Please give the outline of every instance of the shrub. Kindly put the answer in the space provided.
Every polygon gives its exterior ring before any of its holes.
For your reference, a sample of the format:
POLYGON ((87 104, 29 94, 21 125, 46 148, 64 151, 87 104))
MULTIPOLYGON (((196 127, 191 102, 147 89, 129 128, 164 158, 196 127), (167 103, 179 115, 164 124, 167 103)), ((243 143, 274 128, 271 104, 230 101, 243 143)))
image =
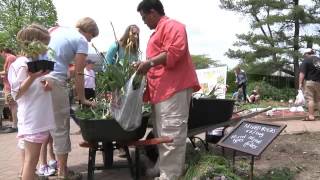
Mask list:
POLYGON ((262 99, 283 100, 285 100, 286 101, 290 99, 295 98, 296 94, 296 90, 293 88, 286 88, 280 89, 275 87, 264 81, 257 81, 259 82, 255 82, 249 83, 249 84, 247 88, 247 94, 250 95, 250 94, 255 87, 258 87, 262 99))
POLYGON ((211 153, 205 152, 194 151, 187 154, 186 164, 187 162, 187 171, 183 179, 187 180, 200 179, 198 180, 207 179, 213 179, 218 178, 223 176, 224 177, 229 180, 240 180, 240 177, 233 173, 228 161, 228 160, 221 156, 216 156, 211 153))

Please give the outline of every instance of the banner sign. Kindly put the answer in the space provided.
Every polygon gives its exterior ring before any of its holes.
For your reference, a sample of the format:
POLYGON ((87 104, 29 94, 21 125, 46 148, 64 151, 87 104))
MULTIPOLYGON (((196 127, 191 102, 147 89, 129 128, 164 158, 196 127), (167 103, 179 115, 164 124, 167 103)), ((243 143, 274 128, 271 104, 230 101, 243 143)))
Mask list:
POLYGON ((202 69, 196 70, 197 75, 201 88, 196 94, 200 94, 200 98, 202 95, 206 96, 210 94, 213 90, 213 94, 219 99, 225 99, 226 87, 227 70, 227 66, 223 66, 219 67, 215 67, 204 69, 202 69))

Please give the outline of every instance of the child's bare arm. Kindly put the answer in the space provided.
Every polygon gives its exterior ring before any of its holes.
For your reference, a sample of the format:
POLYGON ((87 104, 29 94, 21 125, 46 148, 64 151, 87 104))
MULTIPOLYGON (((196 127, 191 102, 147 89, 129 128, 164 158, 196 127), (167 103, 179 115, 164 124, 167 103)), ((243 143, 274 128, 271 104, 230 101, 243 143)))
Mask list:
POLYGON ((43 86, 44 91, 51 91, 52 89, 52 83, 50 81, 46 80, 41 80, 41 82, 43 86))

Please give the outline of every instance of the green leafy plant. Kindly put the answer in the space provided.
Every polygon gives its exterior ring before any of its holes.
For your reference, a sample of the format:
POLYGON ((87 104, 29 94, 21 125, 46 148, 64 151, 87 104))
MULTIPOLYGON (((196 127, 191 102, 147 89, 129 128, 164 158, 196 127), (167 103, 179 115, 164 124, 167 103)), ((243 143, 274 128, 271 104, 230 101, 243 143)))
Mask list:
POLYGON ((94 99, 95 103, 96 101, 96 105, 93 109, 93 107, 84 106, 82 105, 76 110, 75 115, 79 118, 83 120, 91 120, 106 119, 110 119, 112 118, 110 110, 110 99, 106 97, 106 96, 102 94, 98 94, 97 98, 94 99))
POLYGON ((22 53, 33 60, 38 60, 38 56, 41 54, 42 54, 48 50, 48 46, 43 43, 39 41, 33 41, 31 42, 20 42, 21 46, 22 53))
MULTIPOLYGON (((125 85, 135 72, 135 68, 133 66, 129 61, 127 57, 121 60, 117 59, 115 64, 106 64, 106 71, 100 72, 97 74, 96 79, 97 88, 96 91, 98 95, 94 100, 97 104, 97 106, 93 108, 84 107, 76 112, 76 116, 78 116, 83 119, 101 119, 112 118, 111 113, 111 103, 116 103, 125 92, 124 91, 125 85)), ((139 88, 143 77, 142 75, 136 75, 133 80, 133 88, 134 90, 139 88)))
POLYGON ((187 170, 183 178, 183 179, 188 180, 192 180, 197 179, 202 180, 218 178, 224 176, 226 179, 231 180, 240 180, 240 178, 232 172, 228 160, 221 156, 217 156, 212 153, 204 151, 205 150, 196 151, 192 148, 189 146, 187 146, 186 160, 187 166, 187 170))
POLYGON ((214 179, 215 177, 219 177, 223 176, 227 178, 228 179, 237 180, 241 180, 238 176, 231 172, 228 161, 224 158, 220 156, 215 156, 211 154, 205 153, 200 153, 198 157, 195 158, 198 159, 191 164, 190 164, 186 173, 184 179, 188 180, 197 179, 214 179))

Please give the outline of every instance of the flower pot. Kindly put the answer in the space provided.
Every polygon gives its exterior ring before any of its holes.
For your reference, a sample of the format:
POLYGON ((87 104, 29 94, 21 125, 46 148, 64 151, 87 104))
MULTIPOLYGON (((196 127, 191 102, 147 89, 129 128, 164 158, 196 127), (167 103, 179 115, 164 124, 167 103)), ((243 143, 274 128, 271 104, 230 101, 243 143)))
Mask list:
POLYGON ((43 60, 39 60, 35 61, 27 62, 28 67, 28 71, 33 73, 37 72, 41 70, 44 71, 49 71, 47 70, 52 71, 54 68, 54 63, 53 61, 43 60))
POLYGON ((32 73, 38 72, 39 70, 37 67, 37 63, 36 62, 38 61, 30 61, 32 62, 27 62, 28 67, 28 71, 32 73))

